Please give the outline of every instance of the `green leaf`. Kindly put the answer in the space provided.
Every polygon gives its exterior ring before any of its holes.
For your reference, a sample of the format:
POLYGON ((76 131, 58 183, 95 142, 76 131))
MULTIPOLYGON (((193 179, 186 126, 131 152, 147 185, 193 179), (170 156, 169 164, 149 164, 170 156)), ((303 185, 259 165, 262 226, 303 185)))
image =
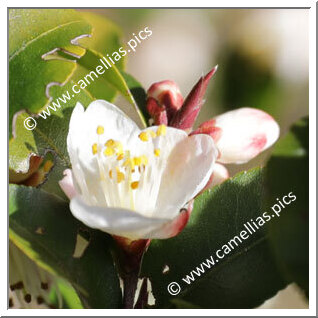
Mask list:
POLYGON ((63 309, 83 309, 83 307, 79 298, 75 291, 72 287, 66 280, 59 278, 56 279, 56 284, 54 285, 50 294, 50 302, 55 305, 55 307, 63 309))
POLYGON ((146 102, 147 96, 145 91, 141 84, 131 75, 122 71, 121 73, 128 86, 130 91, 133 96, 134 100, 135 100, 142 115, 141 115, 146 123, 149 123, 150 116, 146 108, 146 102))
MULTIPOLYGON (((123 95, 132 106, 139 116, 142 123, 145 128, 147 125, 142 112, 140 110, 129 87, 126 82, 123 76, 119 70, 116 65, 112 65, 112 67, 107 69, 103 74, 99 75, 99 77, 96 81, 98 80, 102 84, 104 80, 106 84, 110 84, 123 95)), ((103 55, 97 52, 87 48, 86 54, 82 58, 78 60, 78 64, 84 67, 88 70, 95 70, 98 65, 102 65, 100 59, 103 59, 103 55)), ((135 86, 139 84, 136 80, 132 83, 133 79, 134 78, 130 77, 131 84, 135 86)))
POLYGON ((305 291, 308 297, 309 289, 309 183, 309 137, 308 118, 298 122, 292 127, 290 132, 281 140, 276 145, 272 156, 268 164, 266 171, 266 178, 268 189, 267 198, 267 202, 273 202, 273 198, 279 198, 285 207, 280 213, 280 217, 271 223, 269 228, 270 238, 275 254, 281 268, 287 279, 295 281, 305 291), (284 196, 291 193, 296 196, 296 200, 289 204, 284 204, 282 200, 284 196))
MULTIPOLYGON (((69 122, 72 111, 77 101, 79 101, 86 107, 93 100, 86 90, 82 90, 76 97, 76 99, 72 99, 64 105, 61 103, 62 107, 55 112, 51 110, 51 115, 45 119, 41 117, 36 117, 37 127, 31 131, 24 128, 24 120, 31 115, 25 113, 21 113, 16 117, 14 134, 15 138, 9 141, 9 167, 11 171, 22 173, 26 173, 29 168, 29 157, 32 153, 41 156, 45 156, 49 151, 54 157, 54 166, 48 177, 48 180, 41 186, 46 190, 59 196, 64 199, 65 197, 57 182, 63 178, 63 171, 71 166, 66 147, 66 140, 69 126, 69 122)), ((52 96, 61 96, 66 91, 71 89, 73 82, 71 82, 62 87, 56 86, 51 88, 52 96)))
POLYGON ((58 59, 45 61, 42 56, 58 48, 68 47, 71 51, 75 46, 71 44, 71 40, 79 36, 91 33, 91 26, 82 18, 80 14, 73 10, 49 9, 11 9, 9 12, 9 37, 10 41, 9 62, 9 88, 10 92, 9 101, 9 122, 11 126, 13 116, 18 110, 25 109, 36 113, 49 101, 45 93, 47 84, 53 82, 64 83, 70 76, 75 69, 76 65, 70 61, 58 59))
POLYGON ((269 248, 266 232, 262 227, 241 244, 234 248, 229 254, 209 269, 205 269, 205 273, 189 284, 182 280, 194 270, 211 255, 216 259, 215 252, 246 228, 242 225, 252 219, 254 220, 263 213, 261 209, 262 183, 262 172, 258 169, 241 173, 212 189, 204 193, 195 200, 195 205, 189 222, 184 230, 176 237, 166 240, 153 240, 143 260, 142 274, 150 279, 154 296, 156 300, 156 307, 163 308, 184 304, 204 308, 254 308, 283 288, 286 283, 281 277, 277 269, 269 248), (182 291, 178 296, 171 296, 166 289, 170 282, 176 282, 180 284, 182 291), (168 272, 163 273, 166 264, 169 268, 168 272))
POLYGON ((54 275, 58 274, 67 279, 75 288, 85 308, 118 308, 121 303, 121 294, 118 279, 109 250, 110 239, 106 234, 88 229, 71 215, 67 202, 36 188, 15 185, 11 185, 9 189, 9 239, 38 265, 54 275), (81 257, 73 257, 77 234, 84 231, 90 235, 89 244, 81 257))
MULTIPOLYGON (((38 266, 10 241, 9 242, 9 278, 10 290, 14 292, 20 304, 24 308, 31 308, 36 304, 40 305, 42 303, 50 304, 49 299, 49 290, 55 283, 53 276, 38 266), (30 295, 31 297, 30 302, 25 301, 25 295, 30 295), (42 284, 48 284, 48 289, 41 288, 42 284)), ((13 303, 13 306, 17 307, 17 304, 13 303)))
POLYGON ((17 307, 26 308, 32 308, 43 305, 53 308, 83 308, 79 299, 76 293, 70 284, 61 278, 46 271, 40 267, 28 257, 11 241, 9 241, 9 278, 10 290, 14 293, 20 304, 20 306, 13 301, 13 305, 16 309, 17 307), (30 295, 30 302, 25 299, 25 295, 30 295))
MULTIPOLYGON (((109 20, 97 14, 89 12, 81 12, 81 16, 92 26, 92 36, 83 38, 78 40, 78 43, 85 48, 89 48, 105 56, 110 55, 115 51, 117 51, 122 45, 121 41, 122 33, 120 29, 113 23, 109 20)), ((118 61, 116 61, 116 67, 122 70, 125 65, 125 57, 123 57, 118 61)))

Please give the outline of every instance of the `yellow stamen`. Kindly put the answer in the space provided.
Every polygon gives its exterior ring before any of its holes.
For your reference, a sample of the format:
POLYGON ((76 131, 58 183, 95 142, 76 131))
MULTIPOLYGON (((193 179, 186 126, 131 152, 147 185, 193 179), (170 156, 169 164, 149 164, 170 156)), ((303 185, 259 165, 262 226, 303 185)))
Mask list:
POLYGON ((148 132, 144 131, 145 132, 141 132, 139 135, 140 140, 144 141, 148 141, 149 139, 148 132))
POLYGON ((124 154, 122 153, 120 153, 117 158, 118 161, 122 160, 124 158, 124 154))
POLYGON ((125 178, 124 174, 122 172, 118 171, 117 172, 117 183, 118 183, 122 182, 125 178))
POLYGON ((108 147, 108 149, 107 147, 104 151, 104 155, 106 156, 110 156, 114 155, 115 152, 113 148, 108 147))
POLYGON ((92 152, 94 156, 98 151, 98 148, 97 143, 94 143, 92 146, 92 152))
POLYGON ((112 139, 110 139, 106 141, 105 146, 108 147, 113 147, 115 145, 115 141, 112 139))
POLYGON ((136 166, 140 166, 142 164, 142 160, 141 157, 134 157, 133 160, 133 164, 136 166))
POLYGON ((131 183, 131 188, 134 190, 138 188, 139 184, 139 182, 137 181, 131 183))
POLYGON ((119 154, 123 153, 123 146, 121 142, 117 141, 116 141, 114 145, 114 146, 117 150, 118 155, 119 154))
POLYGON ((165 125, 160 125, 157 130, 157 136, 165 136, 166 134, 166 130, 167 130, 165 125))
POLYGON ((160 149, 158 148, 154 150, 154 152, 155 156, 159 157, 160 155, 160 149))
POLYGON ((149 133, 152 138, 156 138, 157 135, 156 134, 153 130, 149 129, 151 130, 148 130, 149 133))
POLYGON ((100 135, 104 133, 104 127, 102 126, 98 126, 97 129, 97 134, 100 135))
POLYGON ((146 165, 148 164, 148 159, 146 155, 142 155, 140 158, 141 162, 141 164, 146 165))
MULTIPOLYGON (((117 166, 116 169, 117 183, 118 183, 122 182, 125 178, 125 177, 124 173, 121 172, 117 166)), ((113 177, 112 170, 109 170, 109 176, 112 180, 113 177)))
POLYGON ((132 170, 134 167, 134 163, 132 158, 128 158, 124 161, 123 166, 127 167, 129 166, 132 170))

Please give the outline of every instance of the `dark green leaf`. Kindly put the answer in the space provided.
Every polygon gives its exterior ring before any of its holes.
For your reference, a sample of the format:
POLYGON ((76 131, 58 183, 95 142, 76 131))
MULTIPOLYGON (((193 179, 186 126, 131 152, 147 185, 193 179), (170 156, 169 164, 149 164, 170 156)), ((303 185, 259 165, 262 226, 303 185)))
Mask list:
MULTIPOLYGON (((280 267, 288 279, 294 281, 308 293, 309 275, 309 150, 308 146, 309 140, 309 136, 308 119, 299 121, 283 139, 276 144, 274 152, 268 164, 266 172, 268 189, 267 198, 267 202, 273 202, 273 198, 279 198, 285 207, 280 213, 280 217, 270 224, 270 238, 280 267), (296 200, 288 205, 284 204, 282 200, 284 196, 291 192, 296 196, 296 200)), ((287 203, 291 199, 287 197, 287 203)))
MULTIPOLYGON (((114 64, 112 67, 107 69, 103 74, 99 75, 98 81, 104 82, 111 85, 123 95, 127 99, 134 109, 138 114, 144 127, 148 126, 147 125, 144 118, 142 113, 139 108, 130 89, 125 80, 125 79, 117 67, 114 64)), ((97 52, 90 49, 87 49, 85 56, 78 60, 78 64, 84 67, 88 70, 95 70, 97 65, 102 65, 100 59, 103 59, 103 55, 97 52)), ((139 83, 131 77, 129 77, 131 85, 131 87, 138 85, 139 83), (135 81, 132 83, 133 79, 135 81)))
POLYGON ((121 73, 126 82, 128 87, 136 102, 141 113, 146 122, 149 123, 150 116, 146 108, 146 102, 147 96, 145 91, 141 84, 131 75, 122 71, 121 73))
POLYGON ((121 303, 121 294, 118 279, 109 250, 110 239, 107 235, 98 231, 92 231, 88 229, 71 215, 67 202, 36 188, 15 185, 11 185, 9 193, 9 224, 10 228, 9 233, 10 240, 30 258, 43 268, 51 273, 60 275, 68 280, 75 288, 84 306, 88 308, 118 308, 121 303), (89 244, 81 257, 73 258, 77 234, 87 230, 90 237, 89 244))
POLYGON ((269 248, 265 228, 261 228, 235 248, 225 257, 199 277, 193 283, 188 285, 182 279, 212 255, 216 259, 215 252, 246 228, 242 225, 251 219, 255 219, 263 213, 261 207, 262 185, 262 173, 258 168, 248 172, 244 172, 204 193, 195 200, 195 205, 189 222, 185 229, 177 236, 171 239, 158 241, 154 240, 144 258, 142 273, 151 280, 153 292, 157 307, 161 308, 170 307, 172 302, 176 305, 185 302, 194 306, 206 308, 254 308, 283 288, 285 284, 277 269, 269 248), (178 282, 183 290, 178 296, 172 296, 167 292, 167 287, 170 282, 178 282), (163 274, 166 265, 169 267, 169 271, 163 274))
MULTIPOLYGON (((18 115, 15 121, 15 129, 14 134, 15 138, 10 141, 9 148, 9 168, 13 171, 22 173, 26 173, 29 168, 29 155, 36 154, 43 157, 47 152, 51 152, 54 157, 54 166, 47 181, 43 185, 44 189, 55 194, 65 198, 64 194, 58 185, 58 181, 62 179, 64 170, 71 167, 66 147, 66 141, 71 113, 77 101, 80 101, 84 106, 88 106, 92 99, 90 95, 83 89, 76 97, 76 99, 72 99, 65 104, 61 103, 61 107, 55 112, 51 109, 51 115, 45 119, 41 117, 36 118, 37 124, 36 128, 31 131, 27 130, 24 126, 24 120, 31 115, 26 113, 22 113, 18 115)), ((56 86, 52 87, 52 96, 61 96, 65 91, 70 90, 73 83, 71 82, 62 87, 56 86)))
POLYGON ((45 93, 47 84, 54 82, 64 83, 69 77, 75 69, 76 64, 66 60, 53 60, 45 61, 42 56, 58 48, 69 47, 70 50, 77 48, 71 44, 71 40, 77 37, 91 32, 91 27, 75 10, 47 9, 11 9, 9 12, 9 37, 10 41, 9 62, 9 87, 10 91, 9 100, 9 121, 11 126, 13 116, 18 110, 25 109, 36 113, 49 101, 45 93))

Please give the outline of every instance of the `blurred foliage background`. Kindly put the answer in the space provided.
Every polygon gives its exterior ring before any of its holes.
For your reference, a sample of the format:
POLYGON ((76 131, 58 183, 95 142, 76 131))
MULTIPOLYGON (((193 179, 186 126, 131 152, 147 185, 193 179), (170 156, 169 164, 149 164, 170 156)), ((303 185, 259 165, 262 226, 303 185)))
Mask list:
MULTIPOLYGON (((220 66, 210 84, 206 96, 206 102, 200 113, 196 125, 216 115, 226 111, 246 106, 262 109, 271 114, 278 122, 281 128, 281 135, 285 135, 291 124, 309 114, 309 89, 308 85, 309 75, 308 62, 309 58, 308 23, 309 11, 304 9, 164 9, 97 9, 91 10, 110 19, 123 28, 124 40, 127 41, 137 32, 145 26, 149 26, 153 33, 150 38, 140 44, 135 53, 130 53, 127 57, 127 72, 134 75, 147 90, 153 82, 169 79, 177 82, 183 95, 186 96, 201 75, 207 73, 215 64, 220 66)), ((231 174, 262 164, 269 154, 265 152, 247 164, 239 166, 235 165, 229 167, 231 174)), ((136 114, 132 113, 128 114, 136 118, 136 114)))

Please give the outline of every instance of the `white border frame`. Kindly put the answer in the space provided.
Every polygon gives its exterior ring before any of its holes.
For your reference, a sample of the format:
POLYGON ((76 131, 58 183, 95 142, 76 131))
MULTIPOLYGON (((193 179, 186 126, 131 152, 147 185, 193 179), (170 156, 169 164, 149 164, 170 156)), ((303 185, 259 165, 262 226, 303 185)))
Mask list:
MULTIPOLYGON (((309 22, 310 33, 309 34, 310 55, 309 70, 309 94, 310 152, 309 167, 310 171, 309 188, 310 219, 309 226, 310 235, 309 244, 309 253, 310 292, 309 309, 212 309, 161 309, 145 310, 103 309, 88 309, 84 310, 78 309, 69 310, 61 309, 57 310, 47 309, 7 309, 8 282, 7 273, 7 262, 1 262, 0 307, 0 316, 103 316, 107 315, 120 316, 126 315, 135 316, 158 316, 162 315, 185 316, 259 316, 316 316, 316 199, 316 84, 316 1, 275 1, 271 0, 265 1, 246 0, 242 1, 229 0, 217 1, 207 1, 197 0, 193 3, 186 1, 182 2, 183 6, 180 5, 180 1, 172 0, 162 0, 150 3, 152 7, 190 7, 194 8, 193 4, 200 8, 219 7, 225 8, 258 7, 263 8, 270 7, 275 8, 310 7, 309 22)), ((57 7, 70 7, 81 8, 90 6, 96 8, 112 4, 104 1, 92 0, 81 4, 77 1, 56 0, 50 3, 37 0, 30 0, 26 2, 22 0, 5 1, 1 6, 1 16, 0 21, 1 25, 2 41, 7 37, 7 7, 47 7, 46 3, 53 4, 57 7)), ((0 234, 1 251, 8 255, 7 234, 7 215, 3 210, 1 216, 2 230, 0 234)), ((116 0, 112 8, 127 7, 149 7, 149 1, 120 1, 116 0)), ((3 74, 0 87, 2 96, 7 96, 8 84, 7 75, 8 71, 7 62, 3 74)), ((0 136, 2 145, 7 144, 8 124, 4 113, 1 119, 3 132, 0 136)), ((1 194, 4 198, 7 194, 8 176, 3 175, 2 180, 7 180, 1 184, 1 194)), ((0 51, 2 61, 8 61, 7 53, 8 48, 0 51)), ((7 163, 2 155, 1 160, 2 168, 7 163)))

